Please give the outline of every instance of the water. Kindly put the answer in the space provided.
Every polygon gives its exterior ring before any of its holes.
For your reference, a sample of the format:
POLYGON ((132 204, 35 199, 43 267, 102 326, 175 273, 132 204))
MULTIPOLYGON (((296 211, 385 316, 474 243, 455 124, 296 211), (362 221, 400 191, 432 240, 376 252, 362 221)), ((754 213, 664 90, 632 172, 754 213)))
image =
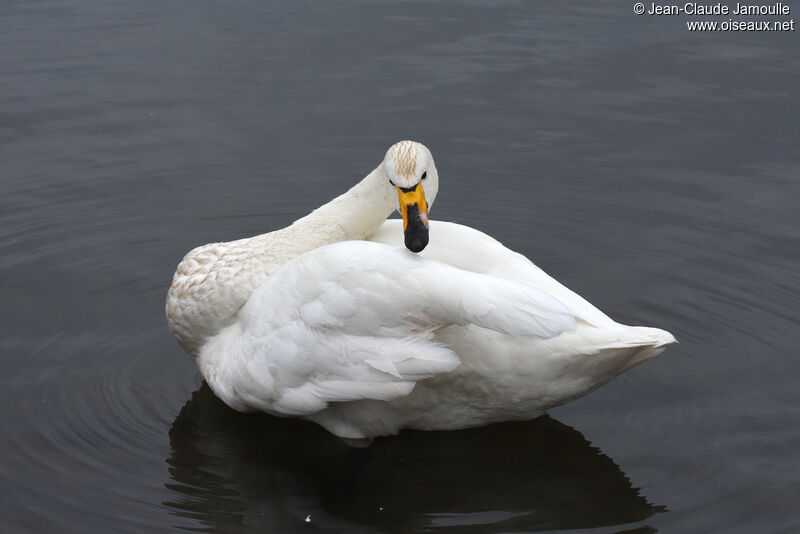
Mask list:
POLYGON ((363 532, 451 531, 456 532, 792 532, 800 523, 800 451, 798 331, 800 240, 800 126, 800 53, 796 33, 686 32, 684 17, 637 17, 628 3, 426 2, 79 2, 5 2, 0 17, 0 302, 2 373, 0 380, 0 521, 7 532, 322 531, 363 532), (213 398, 166 328, 162 303, 175 265, 191 246, 279 229, 342 191, 376 166, 390 143, 407 137, 432 148, 443 184, 432 217, 476 226, 527 256, 619 321, 668 328, 682 343, 544 419, 453 433, 406 432, 354 451, 313 425, 233 412, 213 398))

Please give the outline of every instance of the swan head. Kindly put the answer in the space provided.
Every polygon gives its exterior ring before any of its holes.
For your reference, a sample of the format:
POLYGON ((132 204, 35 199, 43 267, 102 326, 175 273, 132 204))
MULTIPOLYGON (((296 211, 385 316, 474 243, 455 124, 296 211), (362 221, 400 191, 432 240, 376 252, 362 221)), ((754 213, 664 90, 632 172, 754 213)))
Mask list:
POLYGON ((413 252, 421 252, 428 243, 428 211, 434 200, 438 191, 438 174, 430 150, 420 143, 406 140, 395 144, 388 149, 382 165, 390 186, 396 189, 397 200, 396 209, 401 213, 404 223, 405 246, 413 252))

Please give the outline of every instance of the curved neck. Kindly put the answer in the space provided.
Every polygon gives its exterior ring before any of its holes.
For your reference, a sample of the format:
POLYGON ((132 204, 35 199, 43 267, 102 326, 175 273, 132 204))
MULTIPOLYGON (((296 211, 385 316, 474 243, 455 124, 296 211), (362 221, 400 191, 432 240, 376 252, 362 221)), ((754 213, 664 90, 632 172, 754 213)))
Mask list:
POLYGON ((334 242, 365 239, 375 232, 396 207, 396 200, 382 164, 351 189, 283 229, 253 237, 225 243, 214 243, 199 247, 190 252, 179 265, 167 297, 167 311, 170 327, 181 345, 191 354, 195 354, 205 341, 233 322, 239 310, 256 290, 265 284, 269 278, 281 265, 306 252, 334 242))
POLYGON ((311 230, 316 236, 316 245, 308 250, 327 244, 345 240, 364 239, 376 231, 396 207, 393 188, 388 187, 388 180, 381 165, 346 192, 293 223, 287 230, 299 231, 307 235, 311 230))

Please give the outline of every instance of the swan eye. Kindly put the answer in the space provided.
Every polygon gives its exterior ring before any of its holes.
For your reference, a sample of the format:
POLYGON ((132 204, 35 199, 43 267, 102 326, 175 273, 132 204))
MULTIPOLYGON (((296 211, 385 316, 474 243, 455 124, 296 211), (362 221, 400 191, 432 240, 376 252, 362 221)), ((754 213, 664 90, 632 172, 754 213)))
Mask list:
POLYGON ((428 172, 424 171, 421 177, 421 180, 425 180, 427 177, 427 173, 428 172))

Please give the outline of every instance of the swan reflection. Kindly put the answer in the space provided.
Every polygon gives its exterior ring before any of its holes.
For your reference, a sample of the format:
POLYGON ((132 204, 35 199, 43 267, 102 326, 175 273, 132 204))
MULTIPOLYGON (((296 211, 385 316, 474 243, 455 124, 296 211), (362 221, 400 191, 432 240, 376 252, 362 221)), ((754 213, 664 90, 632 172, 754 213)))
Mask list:
POLYGON ((641 521, 664 509, 643 498, 612 460, 590 445, 579 432, 547 416, 526 423, 504 423, 476 429, 448 432, 404 432, 394 437, 377 439, 368 449, 353 449, 315 424, 257 414, 241 414, 226 407, 204 384, 181 410, 170 430, 171 455, 167 460, 172 481, 166 485, 175 496, 164 504, 175 514, 198 521, 204 531, 235 532, 269 528, 282 532, 305 530, 307 521, 324 530, 403 532, 448 529, 459 532, 475 532, 522 529, 528 531, 600 527, 641 521))

